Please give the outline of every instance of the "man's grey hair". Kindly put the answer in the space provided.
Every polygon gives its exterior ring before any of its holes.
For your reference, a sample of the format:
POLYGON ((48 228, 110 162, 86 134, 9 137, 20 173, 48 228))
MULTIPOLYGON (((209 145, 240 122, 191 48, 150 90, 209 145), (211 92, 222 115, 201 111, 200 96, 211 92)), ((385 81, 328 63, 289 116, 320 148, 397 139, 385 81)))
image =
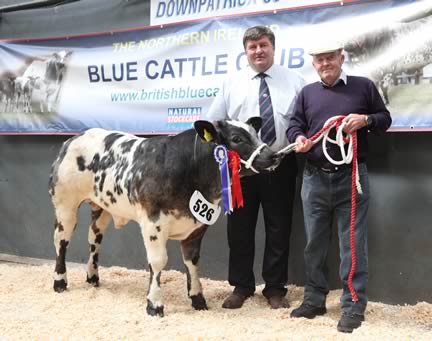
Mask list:
POLYGON ((247 42, 251 40, 258 40, 265 36, 268 37, 274 49, 275 47, 275 36, 272 30, 269 28, 265 26, 255 26, 248 28, 245 32, 243 38, 243 45, 246 50, 246 48, 247 42))

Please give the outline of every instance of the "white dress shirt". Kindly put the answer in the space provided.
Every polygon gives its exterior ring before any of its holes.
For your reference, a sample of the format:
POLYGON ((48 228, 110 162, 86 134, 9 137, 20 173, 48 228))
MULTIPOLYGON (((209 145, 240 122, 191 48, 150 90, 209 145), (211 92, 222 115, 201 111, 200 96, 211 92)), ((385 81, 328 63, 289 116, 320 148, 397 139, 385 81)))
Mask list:
MULTIPOLYGON (((259 101, 259 93, 260 79, 257 72, 250 67, 248 67, 232 75, 230 75, 225 79, 221 88, 205 117, 211 121, 226 119, 239 120, 245 122, 250 118, 260 116, 259 101)), ((289 120, 293 112, 296 99, 299 92, 305 84, 304 79, 296 72, 290 70, 286 67, 278 65, 272 65, 269 69, 264 72, 267 76, 265 79, 269 89, 273 108, 276 132, 276 141, 270 146, 273 151, 277 151, 288 145, 288 140, 286 136, 289 120)))

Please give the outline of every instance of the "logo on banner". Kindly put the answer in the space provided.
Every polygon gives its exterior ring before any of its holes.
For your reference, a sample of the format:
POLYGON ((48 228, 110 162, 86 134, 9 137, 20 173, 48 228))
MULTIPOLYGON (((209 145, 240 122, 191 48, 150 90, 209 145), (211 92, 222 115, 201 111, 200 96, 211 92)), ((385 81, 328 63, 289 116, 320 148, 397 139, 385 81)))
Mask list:
POLYGON ((167 123, 170 128, 181 129, 187 129, 191 127, 192 123, 201 118, 202 107, 178 107, 176 108, 168 108, 167 117, 167 123))

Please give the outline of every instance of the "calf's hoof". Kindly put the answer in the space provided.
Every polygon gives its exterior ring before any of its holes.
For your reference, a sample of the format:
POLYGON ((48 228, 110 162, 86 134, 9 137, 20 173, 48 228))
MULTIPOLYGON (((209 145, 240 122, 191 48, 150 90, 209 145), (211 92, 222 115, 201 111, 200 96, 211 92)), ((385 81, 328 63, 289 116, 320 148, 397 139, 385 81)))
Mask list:
POLYGON ((201 292, 200 294, 190 296, 190 297, 192 301, 192 307, 196 310, 208 310, 208 309, 205 298, 204 297, 201 292))
POLYGON ((93 275, 93 276, 89 278, 88 274, 87 276, 86 282, 87 280, 87 282, 95 287, 99 287, 99 277, 97 275, 93 275))
POLYGON ((53 287, 54 291, 60 293, 65 291, 67 287, 67 284, 65 280, 63 279, 61 280, 54 280, 54 284, 53 287))
POLYGON ((164 305, 155 307, 151 301, 149 300, 147 300, 147 306, 146 310, 148 315, 153 316, 158 316, 163 317, 164 315, 164 305))

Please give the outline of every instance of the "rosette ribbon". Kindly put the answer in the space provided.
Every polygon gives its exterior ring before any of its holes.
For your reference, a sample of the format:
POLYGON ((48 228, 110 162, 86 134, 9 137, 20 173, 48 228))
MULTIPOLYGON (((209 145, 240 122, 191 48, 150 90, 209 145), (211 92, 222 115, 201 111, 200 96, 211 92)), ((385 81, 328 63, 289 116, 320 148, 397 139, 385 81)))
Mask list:
POLYGON ((244 206, 240 180, 239 173, 241 167, 240 158, 239 154, 235 151, 229 150, 228 154, 229 158, 229 167, 231 171, 231 184, 232 200, 232 204, 234 208, 239 208, 244 206))
POLYGON ((214 150, 214 155, 215 159, 219 165, 220 174, 221 178, 222 194, 222 199, 224 211, 225 214, 230 214, 232 211, 232 198, 231 193, 230 178, 228 156, 228 151, 226 147, 222 145, 217 145, 214 150))

